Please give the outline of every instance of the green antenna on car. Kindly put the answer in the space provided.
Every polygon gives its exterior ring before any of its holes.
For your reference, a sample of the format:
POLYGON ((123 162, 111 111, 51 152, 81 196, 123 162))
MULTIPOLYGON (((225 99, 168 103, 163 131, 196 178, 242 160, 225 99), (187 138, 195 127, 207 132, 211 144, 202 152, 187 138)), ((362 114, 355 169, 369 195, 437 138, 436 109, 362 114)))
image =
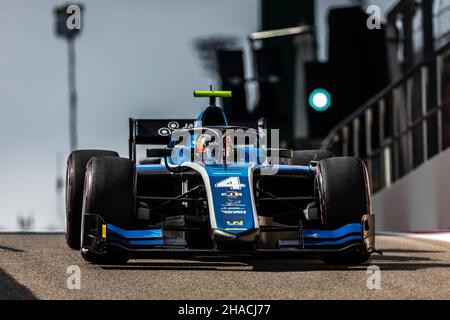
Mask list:
POLYGON ((210 105, 215 106, 216 104, 216 99, 217 97, 224 98, 228 98, 232 97, 232 91, 215 91, 212 89, 212 85, 210 85, 210 90, 195 90, 194 93, 194 97, 209 97, 210 99, 210 105))

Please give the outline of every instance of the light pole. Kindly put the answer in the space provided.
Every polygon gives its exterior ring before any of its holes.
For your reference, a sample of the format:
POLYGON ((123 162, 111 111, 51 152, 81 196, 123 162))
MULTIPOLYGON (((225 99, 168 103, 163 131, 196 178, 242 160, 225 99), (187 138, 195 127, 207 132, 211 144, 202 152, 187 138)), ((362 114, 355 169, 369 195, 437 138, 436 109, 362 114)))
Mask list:
POLYGON ((83 10, 83 6, 79 4, 67 4, 59 7, 55 8, 54 12, 56 19, 55 29, 56 31, 56 35, 65 38, 68 44, 68 78, 69 100, 69 122, 70 144, 71 150, 75 150, 78 144, 77 137, 77 97, 76 86, 75 69, 76 62, 75 55, 75 37, 80 34, 81 28, 81 15, 83 10))

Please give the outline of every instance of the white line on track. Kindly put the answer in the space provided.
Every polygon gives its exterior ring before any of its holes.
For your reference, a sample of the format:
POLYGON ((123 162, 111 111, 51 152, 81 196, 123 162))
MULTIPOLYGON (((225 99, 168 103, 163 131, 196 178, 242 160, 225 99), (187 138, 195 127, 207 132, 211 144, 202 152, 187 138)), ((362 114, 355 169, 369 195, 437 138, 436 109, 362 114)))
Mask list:
POLYGON ((446 242, 450 242, 450 232, 446 231, 426 232, 421 233, 415 232, 392 232, 384 231, 382 232, 378 232, 376 233, 380 235, 397 236, 405 237, 418 238, 432 240, 442 241, 446 242))

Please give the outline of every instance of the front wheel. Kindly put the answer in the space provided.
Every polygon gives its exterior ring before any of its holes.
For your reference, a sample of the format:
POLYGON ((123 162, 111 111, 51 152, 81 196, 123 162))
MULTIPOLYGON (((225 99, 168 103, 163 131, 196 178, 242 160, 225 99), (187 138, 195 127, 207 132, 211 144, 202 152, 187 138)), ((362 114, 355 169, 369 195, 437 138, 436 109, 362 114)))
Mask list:
MULTIPOLYGON (((360 159, 352 157, 337 157, 319 161, 316 178, 316 188, 319 198, 319 206, 323 224, 326 230, 335 230, 348 224, 357 223, 361 223, 363 216, 367 214, 371 214, 371 205, 370 190, 366 166, 360 159)), ((332 264, 357 264, 365 262, 369 259, 369 255, 363 247, 362 249, 327 257, 324 257, 324 262, 332 264)))
POLYGON ((88 162, 87 166, 84 190, 83 207, 83 211, 82 254, 84 259, 93 263, 125 263, 128 259, 127 255, 116 253, 97 254, 85 249, 90 247, 90 240, 86 226, 84 222, 86 214, 95 214, 100 216, 106 224, 111 224, 124 229, 130 229, 132 225, 136 207, 135 190, 136 173, 134 163, 128 159, 116 157, 94 157, 88 162))
POLYGON ((76 150, 70 154, 67 161, 66 178, 66 192, 65 196, 66 210, 66 225, 65 238, 69 247, 76 250, 80 249, 81 222, 82 218, 82 207, 83 189, 85 176, 86 166, 88 162, 92 157, 101 156, 109 156, 118 157, 117 153, 113 151, 103 150, 76 150))

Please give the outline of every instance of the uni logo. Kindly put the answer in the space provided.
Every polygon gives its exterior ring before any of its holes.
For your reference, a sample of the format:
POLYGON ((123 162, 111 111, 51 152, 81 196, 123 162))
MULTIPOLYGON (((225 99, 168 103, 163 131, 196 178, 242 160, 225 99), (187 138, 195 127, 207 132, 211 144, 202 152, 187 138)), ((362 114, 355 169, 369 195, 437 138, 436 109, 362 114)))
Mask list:
POLYGON ((227 221, 227 225, 234 226, 243 226, 243 221, 233 220, 235 221, 227 221))

